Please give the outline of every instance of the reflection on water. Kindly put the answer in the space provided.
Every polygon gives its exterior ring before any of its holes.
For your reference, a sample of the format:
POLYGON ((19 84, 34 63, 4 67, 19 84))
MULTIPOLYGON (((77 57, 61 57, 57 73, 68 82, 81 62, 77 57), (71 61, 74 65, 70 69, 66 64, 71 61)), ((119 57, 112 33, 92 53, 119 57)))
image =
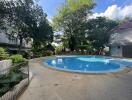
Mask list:
POLYGON ((56 65, 56 60, 52 60, 51 63, 54 65, 56 65))
POLYGON ((76 59, 78 59, 78 60, 91 62, 105 62, 107 60, 103 58, 88 58, 80 57, 76 59))
POLYGON ((58 59, 56 60, 52 60, 51 62, 53 65, 60 64, 64 61, 62 59, 58 59))
POLYGON ((105 64, 107 64, 111 62, 109 60, 105 60, 105 64))
POLYGON ((64 66, 64 69, 67 69, 67 66, 64 66))
POLYGON ((62 63, 63 61, 63 60, 59 58, 57 61, 58 63, 62 63))
POLYGON ((87 67, 89 67, 88 63, 86 66, 87 67))
POLYGON ((80 68, 82 68, 82 64, 81 63, 80 68))

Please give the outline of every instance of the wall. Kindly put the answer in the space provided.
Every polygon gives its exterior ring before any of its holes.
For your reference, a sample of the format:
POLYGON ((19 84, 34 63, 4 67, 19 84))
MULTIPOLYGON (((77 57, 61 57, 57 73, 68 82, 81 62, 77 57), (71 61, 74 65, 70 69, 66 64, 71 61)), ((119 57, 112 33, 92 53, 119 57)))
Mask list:
POLYGON ((120 57, 122 57, 122 46, 112 46, 110 50, 111 54, 111 56, 120 57))
POLYGON ((19 45, 20 44, 19 40, 15 37, 11 37, 7 34, 6 34, 1 31, 0 34, 0 43, 4 43, 9 44, 19 45), (10 39, 9 40, 9 38, 10 38, 10 39))
POLYGON ((132 58, 132 45, 127 45, 123 46, 123 57, 125 57, 132 58))
POLYGON ((1 61, 0 62, 0 71, 4 71, 2 70, 6 69, 10 68, 12 64, 12 60, 3 60, 1 61))
MULTIPOLYGON (((117 33, 115 33, 111 35, 109 44, 111 45, 111 56, 124 57, 128 56, 130 54, 126 54, 126 55, 124 54, 128 52, 127 47, 125 47, 125 50, 123 47, 129 44, 130 45, 132 45, 132 29, 126 29, 128 30, 124 30, 117 33), (120 45, 120 49, 119 47, 120 45)), ((129 51, 131 52, 130 49, 129 51)))
MULTIPOLYGON (((7 34, 5 34, 1 29, 0 31, 0 43, 4 43, 14 45, 20 45, 20 40, 19 39, 15 37, 11 37, 7 34), (10 39, 9 40, 9 38, 10 38, 10 39)), ((26 47, 31 48, 33 40, 32 40, 27 43, 26 40, 23 39, 23 47, 26 47)))

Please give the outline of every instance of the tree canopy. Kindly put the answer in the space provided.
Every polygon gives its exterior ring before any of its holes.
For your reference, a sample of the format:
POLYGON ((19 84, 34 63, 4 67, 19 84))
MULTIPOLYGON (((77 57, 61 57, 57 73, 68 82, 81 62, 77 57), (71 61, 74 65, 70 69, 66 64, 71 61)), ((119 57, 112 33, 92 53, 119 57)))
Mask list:
POLYGON ((85 1, 79 0, 67 0, 66 4, 61 7, 58 11, 58 15, 54 17, 53 22, 54 22, 53 24, 54 28, 58 31, 62 31, 65 35, 67 38, 69 42, 68 44, 70 49, 73 51, 76 47, 77 44, 76 41, 78 38, 82 38, 82 36, 81 34, 85 33, 84 32, 84 23, 86 22, 87 18, 91 13, 91 9, 93 8, 95 4, 94 4, 93 0, 83 0, 85 1))
POLYGON ((108 19, 104 17, 98 17, 95 19, 89 19, 86 24, 85 27, 86 25, 87 32, 86 30, 87 38, 85 39, 89 40, 92 45, 95 49, 99 50, 108 44, 110 36, 112 32, 111 31, 114 27, 118 25, 119 24, 115 21, 108 19))
MULTIPOLYGON (((96 5, 93 0, 67 0, 67 2, 63 6, 59 8, 58 13, 58 15, 54 17, 53 22, 53 26, 56 31, 60 31, 63 32, 65 38, 67 39, 68 43, 66 42, 67 43, 69 47, 72 51, 78 49, 78 47, 84 47, 84 45, 87 49, 89 45, 90 51, 92 47, 93 48, 98 50, 108 43, 109 37, 111 33, 110 32, 111 29, 117 25, 118 24, 114 21, 103 17, 99 17, 94 19, 90 19, 89 15, 90 16, 92 15, 92 11, 91 11, 94 7, 96 5)), ((65 42, 64 44, 66 45, 65 42)))
POLYGON ((53 39, 53 33, 52 28, 49 24, 48 20, 47 19, 47 14, 43 11, 42 7, 41 7, 32 0, 14 0, 8 1, 2 0, 4 1, 0 1, 0 6, 1 4, 0 11, 0 17, 3 18, 0 22, 3 23, 6 21, 5 24, 6 24, 5 27, 7 30, 12 29, 8 34, 14 35, 18 37, 20 41, 20 45, 19 49, 21 49, 23 41, 23 39, 28 40, 30 38, 34 39, 33 40, 33 46, 37 43, 35 42, 39 42, 41 45, 44 44, 51 42, 53 39))

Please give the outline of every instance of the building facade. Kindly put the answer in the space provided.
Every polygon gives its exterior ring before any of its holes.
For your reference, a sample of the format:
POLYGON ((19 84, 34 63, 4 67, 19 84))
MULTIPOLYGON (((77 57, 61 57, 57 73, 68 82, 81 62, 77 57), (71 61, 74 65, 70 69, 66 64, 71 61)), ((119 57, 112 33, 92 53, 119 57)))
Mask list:
POLYGON ((56 46, 57 47, 62 45, 62 43, 61 36, 63 35, 57 34, 55 35, 54 36, 52 44, 56 46))
POLYGON ((112 30, 112 31, 115 33, 111 35, 110 40, 110 48, 111 56, 122 57, 132 57, 132 21, 128 22, 125 22, 116 27, 112 30))
MULTIPOLYGON (((13 53, 17 53, 19 45, 20 45, 20 41, 17 37, 13 36, 9 35, 11 34, 6 34, 5 32, 1 30, 0 33, 0 47, 6 48, 9 52, 13 53)), ((30 50, 31 46, 31 42, 25 42, 27 41, 23 39, 22 47, 22 51, 26 52, 26 51, 30 50)))

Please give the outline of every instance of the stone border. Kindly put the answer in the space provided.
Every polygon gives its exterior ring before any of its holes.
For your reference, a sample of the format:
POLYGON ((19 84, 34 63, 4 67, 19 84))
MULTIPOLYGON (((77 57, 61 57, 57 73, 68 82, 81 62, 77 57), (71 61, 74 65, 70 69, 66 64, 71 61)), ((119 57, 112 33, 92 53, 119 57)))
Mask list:
MULTIPOLYGON (((2 71, 6 69, 9 69, 12 65, 12 60, 10 59, 8 60, 1 60, 0 63, 0 71, 2 71)), ((5 71, 5 73, 8 73, 8 71, 5 71)), ((2 74, 1 72, 0 74, 2 74)))
POLYGON ((19 95, 20 97, 20 95, 29 84, 33 77, 33 75, 30 71, 29 73, 29 79, 27 78, 23 80, 18 84, 10 91, 9 91, 3 95, 0 99, 1 100, 16 100, 19 95))

